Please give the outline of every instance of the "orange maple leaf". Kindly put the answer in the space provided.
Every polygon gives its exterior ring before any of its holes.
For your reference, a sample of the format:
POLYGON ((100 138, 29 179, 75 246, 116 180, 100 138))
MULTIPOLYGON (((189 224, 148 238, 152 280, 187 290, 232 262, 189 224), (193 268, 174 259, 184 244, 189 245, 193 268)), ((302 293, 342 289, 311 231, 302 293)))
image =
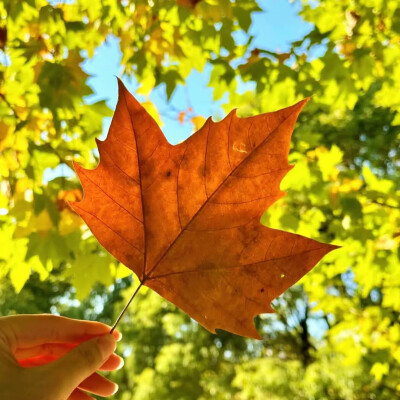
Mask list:
POLYGON ((294 234, 265 227, 259 223, 264 210, 284 195, 279 187, 282 179, 291 168, 287 160, 291 136, 297 117, 307 100, 281 110, 248 118, 238 118, 234 110, 222 121, 215 123, 209 118, 200 130, 178 145, 170 145, 154 120, 119 81, 119 99, 107 138, 104 142, 97 140, 101 161, 96 169, 88 170, 74 165, 84 189, 83 201, 71 203, 72 208, 81 216, 104 247, 138 276, 142 285, 148 286, 179 307, 211 332, 218 328, 251 338, 261 338, 254 326, 253 318, 259 313, 273 312, 270 302, 300 279, 327 253, 337 247, 294 234))

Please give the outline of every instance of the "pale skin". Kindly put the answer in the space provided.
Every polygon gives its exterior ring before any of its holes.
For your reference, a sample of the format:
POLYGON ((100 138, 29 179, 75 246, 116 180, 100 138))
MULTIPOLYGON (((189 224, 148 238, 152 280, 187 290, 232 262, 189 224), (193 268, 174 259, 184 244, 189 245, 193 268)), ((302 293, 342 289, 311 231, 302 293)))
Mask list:
POLYGON ((4 317, 0 317, 0 398, 16 400, 83 400, 94 399, 90 394, 94 394, 104 397, 110 396, 118 390, 118 386, 98 373, 98 371, 109 371, 118 369, 123 366, 123 359, 115 354, 116 342, 121 339, 121 334, 117 331, 109 333, 111 328, 107 325, 96 322, 76 320, 52 315, 23 315, 4 317))

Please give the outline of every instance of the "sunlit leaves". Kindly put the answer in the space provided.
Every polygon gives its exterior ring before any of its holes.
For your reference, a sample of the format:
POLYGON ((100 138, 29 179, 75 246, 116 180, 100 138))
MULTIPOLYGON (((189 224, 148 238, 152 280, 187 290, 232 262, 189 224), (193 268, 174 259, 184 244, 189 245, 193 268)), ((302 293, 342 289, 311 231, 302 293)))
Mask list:
POLYGON ((76 290, 76 297, 80 300, 82 300, 89 295, 95 283, 100 282, 107 286, 111 285, 114 281, 110 271, 111 258, 104 252, 102 253, 79 254, 77 258, 71 263, 71 267, 67 269, 66 276, 71 278, 71 280, 76 290), (80 276, 81 272, 84 277, 80 276))
MULTIPOLYGON (((104 103, 85 105, 81 95, 88 90, 78 57, 67 66, 67 60, 75 51, 85 58, 91 56, 110 33, 119 38, 124 71, 137 76, 143 95, 149 96, 155 84, 172 87, 185 81, 192 68, 202 71, 207 62, 212 61, 211 85, 216 99, 229 95, 226 111, 239 106, 238 115, 249 116, 283 107, 309 95, 313 96, 296 131, 291 160, 296 166, 287 177, 281 190, 292 189, 280 204, 262 220, 282 229, 311 233, 315 238, 343 243, 343 249, 337 251, 303 283, 310 300, 318 312, 324 313, 331 325, 322 324, 321 334, 330 340, 321 339, 316 361, 302 375, 298 361, 285 363, 264 353, 261 363, 236 343, 247 363, 239 358, 237 369, 222 354, 226 344, 232 351, 232 341, 216 345, 200 335, 193 324, 180 325, 174 310, 166 309, 161 300, 144 296, 139 303, 142 311, 135 320, 136 307, 131 311, 132 326, 123 326, 135 348, 125 364, 139 376, 135 383, 126 384, 126 376, 121 378, 121 387, 137 398, 175 398, 179 384, 184 395, 201 386, 203 398, 224 398, 235 395, 243 399, 258 395, 263 400, 273 387, 280 399, 294 398, 292 382, 296 382, 298 397, 359 399, 368 396, 391 400, 398 395, 400 352, 398 321, 400 292, 399 207, 400 74, 399 59, 400 14, 397 0, 323 1, 302 0, 300 14, 310 25, 310 33, 281 51, 269 48, 269 39, 265 39, 266 49, 244 45, 221 50, 221 43, 230 48, 229 29, 246 30, 253 10, 258 7, 254 1, 152 1, 79 0, 71 2, 36 0, 4 0, 0 5, 0 201, 0 273, 4 303, 10 308, 15 294, 5 297, 10 265, 15 266, 12 281, 18 291, 33 270, 44 279, 54 278, 49 284, 57 291, 64 283, 66 276, 55 271, 69 271, 78 254, 95 254, 88 232, 73 219, 73 214, 57 206, 58 194, 76 188, 78 183, 69 181, 71 160, 97 165, 93 138, 102 131, 102 118, 111 112, 104 103), (180 338, 195 344, 197 369, 192 378, 163 376, 158 379, 154 367, 158 351, 168 340, 176 341, 180 338), (53 87, 43 68, 54 78, 54 70, 61 71, 60 78, 70 77, 75 86, 53 87), (149 313, 160 326, 158 330, 146 318, 149 313), (324 158, 340 152, 344 153, 325 164, 324 158), (59 122, 56 127, 53 112, 56 104, 59 122), (166 74, 173 65, 173 76, 166 74), (28 244, 31 250, 26 259, 28 244)), ((25 312, 43 312, 33 301, 48 303, 54 293, 35 294, 20 292, 25 312)), ((268 11, 270 2, 259 2, 268 11)), ((69 276, 77 286, 80 278, 69 276)), ((154 117, 159 112, 146 108, 154 117)))

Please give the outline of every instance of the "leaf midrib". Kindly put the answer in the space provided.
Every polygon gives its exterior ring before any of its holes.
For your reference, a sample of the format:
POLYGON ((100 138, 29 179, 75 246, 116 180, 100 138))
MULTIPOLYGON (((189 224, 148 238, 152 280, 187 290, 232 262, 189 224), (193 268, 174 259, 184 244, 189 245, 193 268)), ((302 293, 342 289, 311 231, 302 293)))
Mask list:
MULTIPOLYGON (((143 280, 141 281, 143 284, 149 279, 151 274, 157 267, 164 258, 167 253, 182 235, 183 233, 199 214, 203 208, 207 205, 212 198, 219 190, 225 183, 229 177, 233 175, 236 170, 242 165, 248 161, 258 150, 262 146, 266 144, 272 137, 279 127, 289 119, 296 111, 292 111, 259 145, 253 149, 249 156, 243 159, 226 177, 202 205, 176 237, 167 248, 149 271, 146 275, 145 269, 146 265, 144 261, 144 265, 143 280)), ((146 248, 144 257, 146 261, 146 259, 146 248)), ((142 208, 144 208, 143 205, 143 197, 142 200, 142 208)), ((210 117, 209 124, 212 122, 210 117)), ((228 134, 229 134, 230 127, 229 125, 228 134)), ((144 231, 146 226, 144 222, 144 231)), ((139 178, 140 176, 140 168, 139 170, 139 178)), ((139 162, 139 155, 138 157, 138 164, 139 162)), ((146 239, 146 235, 144 232, 145 237, 146 239)), ((157 277, 151 278, 156 279, 157 277)), ((144 221, 144 214, 143 219, 144 221)))
MULTIPOLYGON (((130 112, 126 98, 125 91, 122 91, 124 99, 124 102, 128 112, 130 118, 133 134, 135 141, 137 157, 138 167, 138 173, 140 190, 141 204, 142 208, 143 226, 144 253, 143 260, 143 268, 142 272, 143 280, 141 280, 142 285, 146 280, 146 274, 145 274, 147 254, 146 226, 145 219, 145 214, 143 196, 142 178, 141 173, 141 166, 139 152, 135 130, 132 118, 131 112, 130 112)), ((139 279, 140 281, 140 276, 139 279)))

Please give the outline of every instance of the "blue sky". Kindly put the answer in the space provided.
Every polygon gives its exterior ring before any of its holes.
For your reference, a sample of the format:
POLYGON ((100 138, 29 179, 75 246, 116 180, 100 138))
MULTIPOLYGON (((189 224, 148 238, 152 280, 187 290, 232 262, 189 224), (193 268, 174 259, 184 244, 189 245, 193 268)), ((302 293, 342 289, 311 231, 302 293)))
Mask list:
MULTIPOLYGON (((175 91, 169 103, 167 103, 164 86, 157 88, 151 95, 150 99, 156 106, 160 113, 164 124, 163 131, 170 143, 177 143, 190 135, 192 127, 189 123, 183 125, 179 123, 177 110, 184 111, 190 103, 195 115, 201 115, 205 117, 218 115, 224 116, 221 106, 223 101, 215 102, 212 98, 212 88, 206 86, 209 80, 210 68, 206 67, 201 74, 194 70, 183 85, 179 85, 175 91), (201 99, 200 103, 197 99, 201 99)), ((300 2, 292 3, 288 0, 261 0, 257 2, 264 11, 253 14, 253 23, 249 32, 254 36, 253 47, 275 51, 284 52, 288 50, 291 42, 301 38, 311 30, 310 25, 304 22, 297 14, 300 8, 300 2)), ((115 76, 120 76, 121 68, 120 62, 121 58, 117 38, 109 37, 105 43, 97 49, 93 58, 83 62, 83 69, 91 76, 88 81, 95 94, 86 99, 90 103, 99 100, 105 99, 110 107, 114 110, 117 100, 117 84, 115 76)), ((134 79, 129 79, 121 77, 129 90, 134 94, 140 84, 134 79)), ((110 119, 106 118, 104 122, 103 138, 109 127, 110 119)))
MULTIPOLYGON (((213 101, 213 89, 207 86, 211 68, 206 66, 202 73, 193 70, 184 85, 178 85, 169 103, 166 99, 165 88, 161 86, 155 89, 149 98, 155 105, 164 124, 162 129, 168 141, 175 144, 187 138, 192 132, 192 127, 190 123, 181 124, 178 119, 178 112, 173 110, 184 111, 190 104, 195 115, 201 115, 206 118, 210 116, 225 116, 221 106, 227 100, 213 101)), ((259 0, 258 3, 262 11, 253 14, 253 22, 249 33, 254 36, 252 47, 274 51, 286 52, 290 47, 290 43, 300 39, 311 30, 311 25, 303 21, 298 13, 301 8, 299 0, 292 2, 288 0, 259 0)), ((121 77, 128 89, 134 96, 139 84, 134 78, 129 79, 121 75, 121 54, 118 41, 115 37, 110 36, 103 45, 96 49, 93 57, 82 64, 83 69, 89 74, 88 83, 95 93, 84 100, 89 104, 101 100, 106 100, 110 108, 114 111, 117 101, 117 81, 115 76, 121 77)), ((42 179, 46 182, 61 175, 71 177, 75 175, 73 171, 62 166, 53 169, 47 168, 42 179)), ((103 131, 99 138, 105 139, 112 118, 103 118, 103 131)), ((143 100, 142 96, 137 96, 139 100, 143 100)))

